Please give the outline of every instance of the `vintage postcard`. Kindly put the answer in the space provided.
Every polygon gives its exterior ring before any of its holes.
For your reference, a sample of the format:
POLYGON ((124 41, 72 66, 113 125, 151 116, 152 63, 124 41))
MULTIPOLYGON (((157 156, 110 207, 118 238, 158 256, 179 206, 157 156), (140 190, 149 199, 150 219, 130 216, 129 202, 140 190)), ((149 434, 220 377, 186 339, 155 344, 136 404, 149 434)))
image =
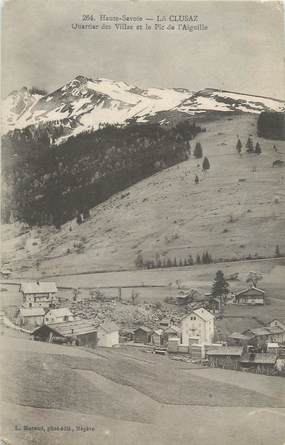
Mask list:
POLYGON ((3 0, 1 12, 2 67, 1 72, 1 176, 0 379, 1 445, 285 445, 285 160, 284 5, 281 1, 3 0))

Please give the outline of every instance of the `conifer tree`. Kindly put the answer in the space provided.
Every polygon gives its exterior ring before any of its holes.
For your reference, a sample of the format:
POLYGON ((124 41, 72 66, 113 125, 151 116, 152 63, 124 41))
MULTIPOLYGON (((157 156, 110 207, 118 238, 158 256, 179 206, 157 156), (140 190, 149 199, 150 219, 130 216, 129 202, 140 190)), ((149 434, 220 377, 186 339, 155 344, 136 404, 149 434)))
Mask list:
POLYGON ((240 140, 240 139, 239 137, 237 144, 236 145, 236 149, 239 154, 241 154, 242 144, 240 140))
POLYGON ((251 137, 248 137, 247 143, 246 144, 247 152, 249 153, 253 153, 254 151, 253 143, 251 137))
POLYGON ((218 270, 212 286, 212 297, 218 297, 222 299, 223 298, 228 294, 229 290, 228 288, 229 286, 228 282, 225 279, 223 272, 220 270, 218 270))
POLYGON ((195 184, 198 184, 199 183, 199 179, 197 175, 195 177, 195 184))
POLYGON ((206 170, 210 169, 210 165, 209 161, 207 157, 205 157, 203 161, 202 167, 203 169, 203 171, 208 171, 206 170))
POLYGON ((199 159, 203 157, 203 152, 202 147, 200 142, 197 142, 195 147, 194 151, 193 155, 194 153, 195 158, 199 159))

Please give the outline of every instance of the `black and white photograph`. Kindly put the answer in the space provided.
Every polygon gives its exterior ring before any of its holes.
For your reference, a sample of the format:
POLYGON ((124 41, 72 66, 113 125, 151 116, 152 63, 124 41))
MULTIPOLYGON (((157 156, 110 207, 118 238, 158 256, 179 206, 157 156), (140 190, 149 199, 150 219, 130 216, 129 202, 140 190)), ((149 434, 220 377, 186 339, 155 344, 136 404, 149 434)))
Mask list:
POLYGON ((3 0, 1 6, 1 254, 0 277, 0 445, 285 445, 285 103, 284 5, 283 1, 192 0, 3 0))

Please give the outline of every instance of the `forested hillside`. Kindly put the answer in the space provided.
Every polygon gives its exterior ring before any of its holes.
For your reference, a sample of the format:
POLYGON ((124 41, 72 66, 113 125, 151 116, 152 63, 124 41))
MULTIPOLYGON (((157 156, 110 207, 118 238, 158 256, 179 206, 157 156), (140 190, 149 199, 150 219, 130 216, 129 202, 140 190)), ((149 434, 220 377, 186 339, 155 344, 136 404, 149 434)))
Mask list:
POLYGON ((102 202, 113 194, 165 168, 187 159, 191 153, 190 140, 201 131, 200 127, 185 121, 172 128, 163 128, 158 125, 136 124, 121 128, 109 125, 95 132, 82 134, 70 138, 60 146, 50 145, 50 140, 46 133, 39 131, 34 134, 25 129, 12 132, 2 138, 2 168, 3 172, 2 201, 2 221, 7 222, 12 218, 34 225, 53 224, 58 227, 65 222, 83 212, 88 213, 89 209, 102 202))

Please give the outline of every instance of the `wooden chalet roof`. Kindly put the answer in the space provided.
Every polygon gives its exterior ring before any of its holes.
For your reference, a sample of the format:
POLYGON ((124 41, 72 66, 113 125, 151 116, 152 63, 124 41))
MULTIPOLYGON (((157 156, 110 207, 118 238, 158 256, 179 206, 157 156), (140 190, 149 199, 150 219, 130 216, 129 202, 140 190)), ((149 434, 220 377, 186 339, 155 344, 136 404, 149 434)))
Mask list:
POLYGON ((219 347, 209 348, 207 352, 208 355, 221 356, 225 355, 228 356, 241 356, 243 351, 243 347, 241 346, 221 346, 219 347))
POLYGON ((277 358, 276 354, 272 353, 256 353, 254 354, 245 354, 240 361, 241 363, 245 363, 264 364, 275 364, 277 359, 277 358))
MULTIPOLYGON (((256 286, 251 286, 247 288, 240 291, 235 294, 236 296, 240 296, 247 293, 248 292, 252 290, 256 291, 256 292, 261 294, 261 296, 263 296, 265 292, 264 291, 260 289, 255 287, 256 286)), ((254 296, 251 296, 251 298, 253 297, 254 299, 254 296)))
POLYGON ((251 336, 251 337, 256 336, 254 337, 263 336, 267 336, 276 334, 280 334, 285 332, 284 329, 281 328, 277 326, 271 327, 272 326, 267 326, 265 327, 264 327, 249 329, 243 332, 243 334, 247 335, 247 334, 251 336))
POLYGON ((36 308, 37 307, 33 308, 22 308, 20 309, 20 313, 22 317, 29 317, 44 316, 45 314, 45 312, 43 308, 42 307, 36 308))
POLYGON ((59 323, 55 323, 47 325, 44 325, 34 331, 33 335, 41 334, 40 333, 42 329, 48 329, 53 332, 60 335, 60 336, 67 337, 92 333, 96 332, 97 330, 93 323, 87 320, 77 320, 75 321, 68 321, 59 323))
POLYGON ((227 337, 231 339, 244 340, 249 340, 250 338, 251 337, 238 332, 235 332, 233 333, 227 337))
POLYGON ((151 333, 152 331, 153 330, 146 326, 141 325, 143 326, 139 326, 133 331, 136 332, 139 330, 141 330, 147 333, 151 333))

